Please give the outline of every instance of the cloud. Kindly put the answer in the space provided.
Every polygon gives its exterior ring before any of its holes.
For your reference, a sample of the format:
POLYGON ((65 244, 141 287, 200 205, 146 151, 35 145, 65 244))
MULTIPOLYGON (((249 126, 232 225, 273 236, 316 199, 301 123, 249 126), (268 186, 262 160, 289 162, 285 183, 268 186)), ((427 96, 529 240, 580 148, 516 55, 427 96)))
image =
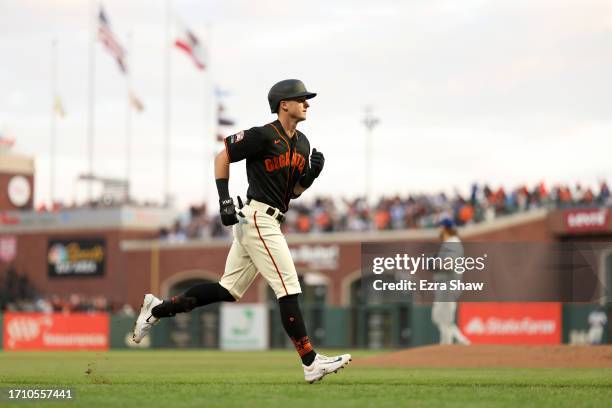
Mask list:
MULTIPOLYGON (((289 2, 280 7, 278 1, 173 0, 173 13, 203 37, 210 26, 211 68, 205 73, 197 72, 185 56, 172 49, 172 150, 174 160, 183 160, 172 172, 177 191, 190 192, 180 199, 186 202, 201 198, 201 191, 190 183, 189 171, 202 176, 209 151, 220 147, 210 140, 204 145, 207 128, 213 127, 206 115, 215 102, 205 99, 206 87, 214 81, 234 91, 226 103, 241 128, 271 121, 266 99, 268 88, 279 79, 297 76, 320 95, 312 103, 310 119, 301 125, 313 142, 329 155, 329 183, 317 185, 318 191, 342 189, 345 194, 360 190, 364 169, 354 162, 363 153, 363 106, 373 105, 382 122, 374 134, 381 147, 376 148, 375 166, 380 192, 397 189, 397 180, 384 174, 396 170, 405 188, 437 189, 447 185, 464 185, 483 175, 509 181, 527 178, 589 176, 600 170, 609 172, 609 160, 599 152, 612 150, 612 138, 605 137, 610 122, 609 97, 612 92, 612 53, 612 3, 602 0, 568 1, 544 0, 380 1, 289 2), (357 167, 355 180, 340 181, 346 169, 357 167), (440 164, 458 161, 457 170, 440 164), (552 152, 542 157, 537 151, 552 152), (516 158, 525 158, 519 167, 516 158)), ((20 150, 39 156, 46 155, 46 146, 38 140, 49 131, 50 85, 47 70, 51 38, 58 37, 60 54, 59 89, 70 116, 61 125, 64 154, 73 157, 84 153, 87 118, 89 1, 9 0, 0 3, 0 46, 9 57, 0 67, 4 95, 0 100, 1 119, 14 130, 20 150)), ((124 40, 129 30, 133 33, 133 47, 129 52, 133 86, 146 105, 146 112, 133 118, 135 158, 139 168, 161 168, 165 97, 164 93, 165 1, 104 1, 115 32, 124 40)), ((96 162, 115 163, 100 170, 120 169, 125 130, 125 82, 111 56, 96 45, 96 162)), ((137 177, 150 193, 158 184, 159 174, 147 172, 137 177)), ((76 156, 71 168, 79 167, 76 156)))

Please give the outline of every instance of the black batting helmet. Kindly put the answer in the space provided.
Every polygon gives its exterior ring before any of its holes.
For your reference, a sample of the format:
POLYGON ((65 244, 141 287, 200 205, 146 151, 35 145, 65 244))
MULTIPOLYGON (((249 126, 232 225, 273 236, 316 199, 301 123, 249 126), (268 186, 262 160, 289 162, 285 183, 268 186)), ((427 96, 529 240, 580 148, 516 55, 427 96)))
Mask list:
POLYGON ((316 93, 308 92, 302 81, 295 79, 288 79, 279 82, 272 86, 269 92, 268 97, 270 108, 272 113, 277 113, 279 104, 283 100, 302 98, 310 99, 316 96, 316 93))

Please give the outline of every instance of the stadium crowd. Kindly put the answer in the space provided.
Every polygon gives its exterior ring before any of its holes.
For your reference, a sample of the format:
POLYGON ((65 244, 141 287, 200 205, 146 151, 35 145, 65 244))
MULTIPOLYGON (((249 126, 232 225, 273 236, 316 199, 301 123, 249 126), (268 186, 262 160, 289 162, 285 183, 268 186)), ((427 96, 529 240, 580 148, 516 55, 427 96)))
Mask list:
MULTIPOLYGON (((466 196, 456 192, 451 196, 444 193, 434 194, 409 194, 405 196, 382 197, 372 206, 363 198, 335 200, 331 197, 319 197, 309 201, 300 200, 293 203, 282 228, 289 233, 323 233, 344 231, 357 232, 380 230, 398 230, 412 228, 435 228, 441 219, 451 217, 460 226, 492 220, 498 217, 539 208, 569 208, 585 206, 612 206, 612 199, 607 183, 602 181, 596 190, 578 184, 574 186, 559 185, 549 188, 542 182, 531 189, 524 186, 508 190, 503 187, 494 189, 486 185, 482 186, 474 184, 466 196)), ((11 266, 0 272, 0 311, 73 312, 112 312, 133 316, 134 310, 128 305, 119 305, 102 296, 90 297, 74 294, 65 297, 40 294, 29 281, 25 274, 20 274, 11 266)), ((160 239, 173 242, 214 237, 229 237, 231 230, 222 226, 216 210, 210 212, 205 205, 192 207, 169 228, 160 230, 160 239)))
POLYGON ((106 297, 98 295, 90 297, 84 296, 77 294, 71 294, 67 296, 47 295, 40 294, 30 282, 26 275, 17 273, 16 269, 10 266, 2 273, 0 273, 0 312, 7 312, 21 311, 26 312, 40 312, 44 313, 59 312, 65 313, 78 312, 104 312, 121 313, 128 316, 134 316, 134 309, 129 305, 119 305, 109 301, 106 297))
MULTIPOLYGON (((412 228, 434 228, 442 218, 450 217, 460 226, 492 220, 498 217, 539 208, 565 208, 585 206, 612 206, 609 187, 606 182, 601 181, 597 190, 577 184, 573 186, 557 185, 548 188, 543 181, 531 189, 524 185, 513 189, 493 188, 487 185, 472 184, 469 194, 465 195, 456 192, 451 196, 445 193, 431 194, 410 194, 403 196, 382 197, 372 206, 363 198, 336 200, 331 197, 319 197, 311 201, 300 200, 293 202, 282 227, 286 233, 322 233, 343 231, 358 232, 378 230, 398 230, 412 228)), ((205 205, 191 207, 188 213, 176 221, 172 228, 160 230, 160 239, 168 241, 183 241, 189 239, 229 236, 230 230, 222 226, 216 212, 210 213, 205 205)))

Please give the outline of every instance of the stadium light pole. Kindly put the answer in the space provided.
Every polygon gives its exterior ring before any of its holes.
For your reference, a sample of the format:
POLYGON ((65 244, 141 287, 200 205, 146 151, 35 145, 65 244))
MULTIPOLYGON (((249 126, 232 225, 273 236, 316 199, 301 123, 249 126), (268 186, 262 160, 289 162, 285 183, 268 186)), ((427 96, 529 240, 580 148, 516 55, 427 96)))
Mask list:
POLYGON ((371 106, 366 106, 364 110, 365 115, 362 122, 366 129, 365 157, 366 173, 366 201, 370 204, 372 197, 372 167, 373 149, 372 136, 374 128, 380 123, 380 119, 373 115, 373 110, 371 106))
POLYGON ((50 179, 49 183, 50 193, 50 208, 53 208, 53 204, 55 201, 55 165, 56 131, 56 119, 57 111, 56 113, 57 95, 57 39, 53 38, 52 42, 51 57, 51 121, 50 144, 50 163, 49 161, 50 170, 49 175, 50 179))
MULTIPOLYGON (((132 84, 131 77, 131 71, 127 70, 126 74, 127 94, 127 103, 125 137, 125 171, 126 191, 125 204, 129 204, 130 198, 131 171, 132 159, 131 155, 132 143, 132 113, 131 88, 132 84)), ((132 51, 133 34, 130 30, 127 35, 127 45, 128 53, 132 51)))
POLYGON ((165 208, 171 206, 170 179, 170 165, 171 147, 170 143, 171 115, 171 29, 171 0, 165 0, 165 19, 164 46, 164 100, 165 98, 164 115, 163 158, 163 199, 165 208))
MULTIPOLYGON (((214 86, 212 78, 209 49, 211 42, 211 36, 212 32, 211 23, 206 23, 206 40, 204 48, 205 52, 205 62, 208 75, 203 74, 204 94, 204 139, 204 181, 203 186, 204 192, 202 202, 207 202, 212 179, 214 176, 214 168, 212 176, 210 174, 210 158, 214 153, 214 147, 211 148, 210 145, 214 146, 214 141, 216 137, 213 123, 215 116, 213 113, 214 99, 214 86)), ((213 158, 212 163, 215 163, 213 158)))

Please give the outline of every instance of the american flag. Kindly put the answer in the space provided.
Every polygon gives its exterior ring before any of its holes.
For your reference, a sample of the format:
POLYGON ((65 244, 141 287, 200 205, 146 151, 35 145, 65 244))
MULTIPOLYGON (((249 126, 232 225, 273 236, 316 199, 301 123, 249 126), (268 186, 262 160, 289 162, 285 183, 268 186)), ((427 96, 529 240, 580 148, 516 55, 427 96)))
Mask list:
POLYGON ((102 7, 101 6, 99 14, 99 22, 98 37, 118 63, 120 69, 123 73, 127 73, 127 67, 125 61, 126 53, 123 47, 119 43, 110 29, 110 24, 102 7))

